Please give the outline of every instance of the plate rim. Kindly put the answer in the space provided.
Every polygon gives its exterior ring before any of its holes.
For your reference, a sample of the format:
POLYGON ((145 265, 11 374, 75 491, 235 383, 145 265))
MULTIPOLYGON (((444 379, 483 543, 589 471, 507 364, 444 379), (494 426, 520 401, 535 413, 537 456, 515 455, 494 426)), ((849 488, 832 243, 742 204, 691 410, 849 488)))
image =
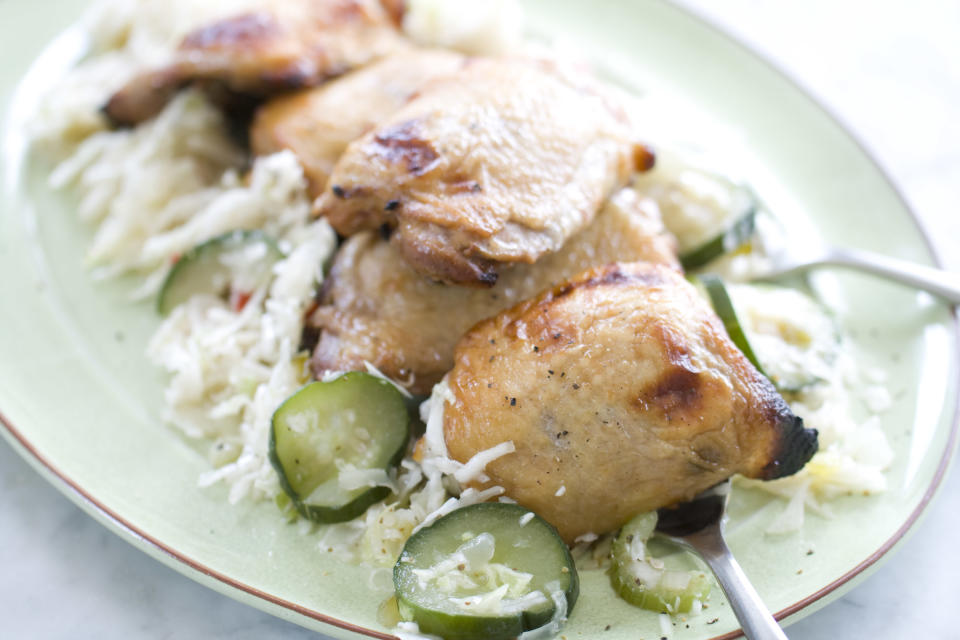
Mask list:
MULTIPOLYGON (((211 568, 154 537, 102 503, 39 452, 27 436, 6 417, 0 407, 0 431, 13 446, 13 450, 32 465, 48 483, 117 536, 186 577, 233 599, 275 615, 280 614, 261 605, 271 605, 301 616, 359 635, 384 640, 399 640, 396 636, 358 625, 314 610, 269 593, 211 568), (212 579, 215 584, 204 584, 203 577, 212 579)), ((890 189, 895 199, 908 215, 935 267, 943 269, 941 254, 931 240, 930 233, 890 173, 852 127, 793 74, 717 23, 711 18, 675 0, 659 0, 665 5, 712 31, 794 87, 804 99, 836 126, 868 162, 890 189)), ((934 474, 917 504, 897 530, 873 552, 852 568, 822 588, 772 614, 781 621, 800 612, 854 580, 887 556, 915 526, 938 493, 958 447, 960 432, 960 381, 955 389, 950 430, 934 474)), ((956 307, 947 307, 955 343, 952 360, 955 369, 960 370, 960 316, 956 307)), ((731 640, 744 636, 740 628, 707 640, 731 640)))

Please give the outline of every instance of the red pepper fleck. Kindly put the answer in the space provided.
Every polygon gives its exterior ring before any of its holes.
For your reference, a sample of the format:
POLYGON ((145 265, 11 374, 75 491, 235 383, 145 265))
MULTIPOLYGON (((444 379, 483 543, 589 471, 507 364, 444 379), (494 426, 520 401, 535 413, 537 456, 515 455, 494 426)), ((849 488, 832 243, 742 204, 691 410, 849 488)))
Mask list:
POLYGON ((232 295, 232 307, 237 312, 241 312, 252 297, 252 292, 237 292, 232 295))

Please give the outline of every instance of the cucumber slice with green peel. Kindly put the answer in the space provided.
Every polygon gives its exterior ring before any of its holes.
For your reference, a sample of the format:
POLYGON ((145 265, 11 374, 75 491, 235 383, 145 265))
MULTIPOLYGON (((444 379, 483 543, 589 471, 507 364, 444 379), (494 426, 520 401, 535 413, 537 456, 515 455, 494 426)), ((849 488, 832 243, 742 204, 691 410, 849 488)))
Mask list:
POLYGON ((708 574, 699 567, 692 555, 676 545, 652 537, 657 523, 657 512, 650 512, 636 516, 624 526, 612 545, 611 555, 613 563, 611 577, 614 588, 622 599, 636 606, 653 611, 672 614, 689 612, 697 600, 702 602, 709 595, 711 584, 708 574))
POLYGON ((328 523, 350 520, 364 513, 369 506, 389 495, 390 489, 384 486, 355 486, 356 482, 346 482, 346 475, 385 472, 400 463, 409 439, 409 417, 403 397, 387 380, 362 372, 350 372, 331 381, 310 383, 288 398, 273 414, 269 446, 269 458, 279 477, 280 485, 300 514, 313 521, 328 523))
POLYGON ((820 303, 796 289, 766 284, 725 284, 719 277, 712 275, 698 275, 695 282, 706 294, 733 342, 760 372, 769 379, 781 393, 797 393, 833 377, 833 367, 842 347, 841 334, 835 320, 820 303))
POLYGON ((684 253, 679 256, 682 267, 686 270, 698 269, 723 255, 728 254, 748 245, 753 237, 756 227, 755 221, 757 212, 754 205, 741 217, 733 221, 729 227, 718 235, 696 248, 684 253))
POLYGON ((836 320, 821 303, 801 291, 792 288, 767 284, 728 284, 726 288, 744 332, 766 375, 781 392, 798 392, 835 377, 835 364, 842 349, 842 335, 836 320))
POLYGON ((541 627, 569 614, 579 595, 579 579, 569 550, 552 525, 524 507, 505 503, 481 503, 462 508, 442 517, 409 538, 394 568, 394 584, 401 618, 415 621, 422 632, 438 635, 449 640, 494 640, 514 638, 525 631, 541 627))
POLYGON ((166 315, 175 307, 194 295, 204 293, 224 297, 249 295, 269 281, 273 265, 283 258, 283 254, 271 237, 258 230, 237 230, 220 235, 198 245, 180 257, 169 272, 161 288, 157 301, 157 311, 162 315, 166 315))
POLYGON ((706 274, 698 277, 704 287, 715 311, 722 322, 731 340, 761 374, 766 375, 764 370, 754 352, 736 312, 735 308, 724 283, 719 277, 711 274, 706 274))
POLYGON ((677 240, 681 264, 687 270, 695 269, 749 244, 755 233, 755 221, 760 205, 755 193, 745 184, 725 173, 725 165, 696 154, 681 156, 666 150, 659 153, 654 170, 634 177, 634 187, 657 203, 665 227, 677 240))

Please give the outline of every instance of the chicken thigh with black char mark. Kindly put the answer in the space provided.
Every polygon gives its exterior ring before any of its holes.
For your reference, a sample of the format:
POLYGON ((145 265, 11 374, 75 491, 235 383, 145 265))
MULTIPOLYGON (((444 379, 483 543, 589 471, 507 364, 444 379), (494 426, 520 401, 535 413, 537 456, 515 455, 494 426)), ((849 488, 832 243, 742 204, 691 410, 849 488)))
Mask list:
POLYGON ((617 261, 644 260, 679 268, 673 239, 665 233, 656 204, 639 196, 631 187, 617 192, 588 227, 572 238, 558 252, 548 254, 532 265, 520 264, 505 268, 491 289, 441 284, 421 275, 405 262, 395 244, 367 230, 348 239, 337 254, 325 287, 320 306, 307 321, 320 336, 311 361, 314 372, 318 377, 329 371, 362 370, 368 361, 394 380, 406 381, 413 393, 426 394, 453 366, 454 347, 465 332, 477 323, 588 268, 617 261))
POLYGON ((405 104, 420 86, 432 77, 453 73, 463 64, 464 56, 445 50, 410 49, 394 53, 321 86, 274 98, 259 108, 252 123, 250 137, 252 150, 255 155, 266 155, 288 148, 295 154, 304 170, 312 197, 318 197, 327 185, 328 177, 349 143, 361 137, 405 104))
POLYGON ((391 52, 409 45, 400 32, 395 2, 372 0, 269 0, 264 8, 201 27, 186 36, 169 65, 145 72, 135 77, 111 97, 104 108, 104 113, 115 126, 133 126, 159 113, 178 91, 189 84, 199 83, 221 92, 261 98, 299 88, 313 86, 391 52))
POLYGON ((635 263, 596 268, 474 327, 457 346, 454 367, 447 380, 453 399, 445 404, 444 437, 450 456, 464 463, 477 453, 510 440, 517 450, 487 464, 488 483, 504 487, 506 494, 551 522, 568 543, 587 533, 601 534, 615 530, 636 514, 682 502, 735 474, 768 480, 797 472, 817 450, 817 431, 806 429, 773 387, 734 346, 710 306, 678 271, 658 265, 635 263))
POLYGON ((592 220, 606 199, 636 171, 651 168, 654 156, 635 140, 629 120, 620 102, 582 73, 577 75, 552 63, 524 59, 474 58, 459 73, 427 82, 413 99, 367 135, 352 143, 338 162, 316 207, 343 236, 387 224, 395 228, 396 245, 408 263, 425 276, 451 283, 491 286, 508 263, 533 263, 547 253, 554 252, 592 220))

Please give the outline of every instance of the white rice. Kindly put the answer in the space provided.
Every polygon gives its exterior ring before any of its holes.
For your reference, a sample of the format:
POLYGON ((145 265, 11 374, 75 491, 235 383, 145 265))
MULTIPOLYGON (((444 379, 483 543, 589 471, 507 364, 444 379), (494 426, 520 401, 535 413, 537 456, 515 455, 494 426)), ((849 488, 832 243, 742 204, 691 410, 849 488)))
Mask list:
POLYGON ((147 356, 171 375, 165 394, 167 409, 166 419, 190 436, 213 440, 212 461, 219 467, 200 477, 201 487, 223 480, 231 486, 230 499, 233 503, 251 494, 253 498, 270 497, 279 491, 276 475, 266 458, 270 419, 278 405, 308 380, 304 359, 297 354, 302 330, 302 318, 317 283, 321 280, 320 265, 336 246, 335 234, 324 220, 292 229, 287 238, 295 245, 288 256, 274 266, 274 279, 269 288, 255 292, 247 304, 239 312, 214 296, 195 296, 174 309, 148 344, 147 356))

